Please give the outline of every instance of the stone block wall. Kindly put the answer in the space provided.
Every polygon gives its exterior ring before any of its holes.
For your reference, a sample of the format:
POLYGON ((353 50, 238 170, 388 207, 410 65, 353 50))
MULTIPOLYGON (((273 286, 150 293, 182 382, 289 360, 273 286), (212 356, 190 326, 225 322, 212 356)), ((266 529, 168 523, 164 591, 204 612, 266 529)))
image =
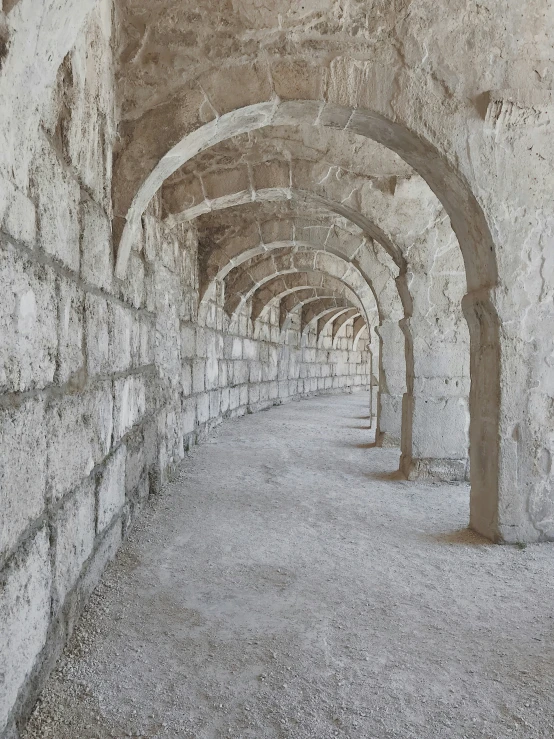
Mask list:
POLYGON ((317 341, 313 328, 300 335, 298 322, 292 324, 286 346, 278 328, 278 307, 273 307, 254 326, 248 317, 250 305, 232 326, 218 301, 208 308, 206 321, 198 322, 197 240, 193 229, 183 225, 170 230, 163 225, 160 204, 155 200, 145 216, 124 283, 115 279, 112 236, 111 171, 115 126, 113 68, 105 4, 100 2, 59 71, 57 85, 45 109, 34 151, 27 187, 3 189, 0 213, 0 610, 0 737, 17 736, 17 722, 27 715, 85 603, 144 501, 159 488, 190 446, 223 420, 309 394, 360 389, 369 386, 369 354, 363 341, 355 352, 346 328, 337 349, 332 351, 330 333, 317 341))

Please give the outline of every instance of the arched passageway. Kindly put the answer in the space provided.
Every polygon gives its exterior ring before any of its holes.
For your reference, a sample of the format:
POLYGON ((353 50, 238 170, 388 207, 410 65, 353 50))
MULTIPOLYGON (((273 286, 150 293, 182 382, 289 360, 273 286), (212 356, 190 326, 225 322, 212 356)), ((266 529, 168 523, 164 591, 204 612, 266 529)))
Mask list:
MULTIPOLYGON (((365 407, 355 460, 363 466, 394 459, 381 478, 365 477, 369 496, 388 484, 390 505, 431 483, 456 482, 447 499, 461 495, 470 476, 469 526, 492 542, 524 544, 554 540, 553 308, 554 302, 552 166, 551 15, 537 2, 524 18, 517 0, 506 0, 502 18, 480 6, 467 6, 461 23, 455 1, 421 0, 400 12, 397 2, 376 4, 314 0, 307 3, 198 0, 44 0, 4 0, 0 10, 0 576, 0 615, 6 637, 0 641, 0 738, 15 738, 95 585, 147 504, 190 460, 187 453, 225 421, 316 396, 361 394, 365 407)), ((425 524, 437 520, 422 502, 425 524)), ((384 530, 386 513, 374 497, 384 530)), ((310 426, 315 440, 327 432, 310 426)))

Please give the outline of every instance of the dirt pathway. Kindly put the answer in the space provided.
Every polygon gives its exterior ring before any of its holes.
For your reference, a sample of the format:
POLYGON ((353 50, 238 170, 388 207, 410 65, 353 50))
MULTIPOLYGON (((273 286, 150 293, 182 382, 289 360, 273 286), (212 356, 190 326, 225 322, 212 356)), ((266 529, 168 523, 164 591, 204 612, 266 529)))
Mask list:
POLYGON ((492 546, 465 532, 469 493, 467 485, 415 484, 393 479, 399 452, 370 448, 366 394, 305 400, 227 423, 185 460, 178 480, 151 504, 98 588, 31 721, 24 739, 157 738, 328 739, 539 737, 554 737, 554 549, 549 544, 520 549, 492 546))

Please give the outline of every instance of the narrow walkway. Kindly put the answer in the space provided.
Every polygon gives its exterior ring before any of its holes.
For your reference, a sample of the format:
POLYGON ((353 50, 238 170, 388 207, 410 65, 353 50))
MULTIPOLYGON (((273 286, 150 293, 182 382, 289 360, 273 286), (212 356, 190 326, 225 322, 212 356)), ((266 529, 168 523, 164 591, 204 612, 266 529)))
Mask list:
POLYGON ((407 483, 394 478, 399 452, 370 448, 366 394, 301 401, 225 424, 210 441, 195 449, 183 464, 181 475, 145 514, 98 589, 24 736, 63 739, 130 737, 327 739, 544 737, 554 737, 554 635, 553 550, 550 544, 520 549, 492 546, 463 531, 468 516, 468 486, 407 483))

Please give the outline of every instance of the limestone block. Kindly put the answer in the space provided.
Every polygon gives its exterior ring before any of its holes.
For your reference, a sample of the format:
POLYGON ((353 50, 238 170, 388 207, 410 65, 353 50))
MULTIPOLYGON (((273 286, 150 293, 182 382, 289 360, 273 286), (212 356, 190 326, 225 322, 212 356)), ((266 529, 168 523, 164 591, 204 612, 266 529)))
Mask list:
POLYGON ((246 406, 248 403, 248 386, 249 385, 245 384, 240 386, 239 391, 239 405, 242 406, 246 406))
POLYGON ((228 383, 228 364, 226 361, 220 360, 218 364, 219 370, 219 376, 218 383, 220 388, 224 388, 228 383))
POLYGON ((249 374, 249 366, 247 361, 240 360, 235 362, 234 361, 233 381, 235 385, 236 385, 248 382, 249 374))
POLYGON ((110 302, 108 305, 109 327, 110 338, 109 345, 109 359, 110 367, 112 372, 123 372, 129 369, 131 365, 131 341, 132 315, 129 310, 120 304, 110 302))
POLYGON ((195 344, 196 340, 194 327, 189 325, 181 325, 181 353, 184 358, 196 358, 195 344))
POLYGON ((47 482, 49 495, 52 501, 58 500, 66 493, 73 489, 109 452, 113 425, 113 405, 111 389, 111 383, 105 382, 98 389, 77 395, 66 395, 52 401, 47 411, 47 482))
POLYGON ((126 445, 120 445, 107 462, 101 476, 98 488, 97 532, 100 533, 110 524, 114 516, 120 512, 125 502, 125 483, 126 445))
POLYGON ((62 604, 68 591, 73 587, 79 576, 83 565, 92 552, 95 538, 96 511, 95 494, 95 485, 93 480, 87 479, 64 503, 56 515, 53 526, 55 544, 54 559, 55 563, 54 580, 58 605, 62 604))
POLYGON ((219 383, 219 357, 221 356, 223 348, 220 339, 221 337, 214 332, 208 332, 206 338, 206 389, 213 389, 217 387, 219 383))
POLYGON ((318 101, 323 99, 325 88, 325 80, 322 67, 302 59, 285 60, 279 59, 272 63, 271 72, 276 94, 283 100, 311 100, 318 101))
POLYGON ((163 380, 176 389, 180 381, 181 360, 180 347, 180 337, 179 320, 175 310, 175 306, 170 305, 157 315, 155 336, 154 353, 155 362, 163 380))
POLYGON ((221 400, 220 409, 222 415, 227 413, 229 409, 230 401, 230 390, 227 386, 221 389, 221 400))
POLYGON ((100 538, 100 542, 87 565, 80 587, 81 591, 87 596, 94 590, 103 574, 107 565, 115 556, 121 545, 122 539, 122 526, 115 526, 103 533, 100 538))
POLYGON ((232 359, 241 359, 243 355, 243 342, 241 338, 237 337, 225 337, 225 357, 232 359), (228 349, 228 339, 230 339, 230 352, 228 349))
POLYGON ((261 382, 262 376, 262 364, 257 361, 250 361, 249 364, 249 379, 250 383, 257 383, 261 382))
POLYGON ((135 252, 131 252, 126 273, 125 278, 121 284, 120 292, 122 300, 138 309, 145 303, 145 269, 144 262, 141 256, 135 252))
MULTIPOLYGON (((34 203, 25 195, 19 190, 10 186, 6 182, 7 205, 3 225, 2 223, 3 230, 16 240, 30 246, 35 242, 36 236, 36 211, 34 203)), ((5 185, 1 182, 0 188, 5 185)))
POLYGON ((214 354, 210 354, 210 355, 206 361, 206 389, 211 390, 218 387, 219 381, 219 363, 217 358, 214 354))
POLYGON ((106 300, 93 294, 87 293, 85 299, 85 327, 87 362, 88 373, 92 376, 110 373, 110 347, 109 318, 108 304, 106 300))
POLYGON ((0 410, 0 503, 0 556, 13 547, 28 525, 42 513, 45 505, 46 483, 46 441, 44 403, 40 400, 28 400, 19 407, 0 410))
POLYGON ((230 387, 229 405, 229 409, 234 410, 239 407, 240 401, 239 387, 230 387))
POLYGON ((209 173, 202 178, 207 199, 212 200, 237 193, 250 191, 250 181, 247 167, 244 166, 215 173, 209 173))
POLYGON ((2 673, 0 684, 0 733, 5 727, 10 711, 16 700, 19 691, 30 675, 32 669, 45 643, 50 617, 51 572, 49 550, 49 539, 47 530, 43 528, 36 533, 33 539, 12 558, 3 573, 3 585, 0 591, 0 661, 2 673))
POLYGON ((220 413, 220 409, 221 395, 219 390, 212 390, 209 394, 210 418, 217 418, 220 413))
POLYGON ((141 421, 146 411, 146 392, 144 378, 139 375, 135 375, 114 381, 114 420, 113 439, 114 443, 118 442, 131 428, 141 421))
POLYGON ((68 381, 71 377, 84 368, 85 361, 84 354, 84 334, 83 317, 84 295, 79 286, 59 276, 58 281, 59 305, 59 318, 58 331, 59 343, 57 380, 62 384, 68 381))
POLYGON ((163 237, 160 244, 160 255, 161 263, 171 272, 175 273, 178 271, 179 257, 179 245, 175 234, 165 228, 163 230, 163 237))
POLYGON ((127 452, 125 468, 125 490, 128 498, 130 498, 139 485, 147 467, 146 460, 147 451, 145 447, 145 441, 143 429, 138 429, 136 433, 129 436, 126 442, 127 452))
POLYGON ((205 329, 201 327, 197 327, 196 330, 195 353, 195 358, 201 358, 206 357, 206 353, 207 349, 206 344, 206 333, 205 329))
MULTIPOLYGON (((66 153, 79 177, 88 190, 94 194, 94 198, 109 209, 110 203, 112 156, 112 146, 115 135, 114 114, 113 62, 110 47, 93 14, 86 32, 79 35, 71 54, 72 103, 71 114, 67 121, 67 140, 66 153)), ((109 11, 105 14, 109 17, 109 11)))
POLYGON ((413 396, 412 434, 412 458, 433 458, 466 459, 468 455, 469 439, 469 412, 468 401, 466 397, 450 397, 436 398, 413 396))
POLYGON ((392 395, 381 392, 380 397, 379 429, 386 439, 384 445, 396 446, 399 445, 401 436, 402 406, 402 396, 392 395))
POLYGON ((260 164, 253 168, 253 177, 255 189, 260 190, 267 188, 290 188, 290 167, 288 162, 276 159, 271 160, 260 164))
POLYGON ((230 111, 253 104, 270 99, 272 94, 271 83, 266 64, 255 62, 243 64, 230 68, 225 76, 210 71, 200 78, 200 85, 208 97, 212 106, 220 116, 230 111))
POLYGON ((382 369, 384 386, 388 392, 394 395, 399 395, 405 392, 406 386, 405 343, 405 338, 398 324, 394 322, 385 322, 378 329, 382 342, 381 365, 382 369))
POLYGON ((50 268, 34 264, 23 258, 9 245, 3 243, 0 247, 0 350, 0 390, 7 392, 22 392, 29 389, 42 387, 54 381, 58 344, 57 329, 58 320, 57 313, 56 280, 54 273, 50 268))
POLYGON ((192 362, 185 362, 183 363, 181 379, 182 377, 182 389, 184 396, 189 396, 192 392, 192 362))
POLYGON ((154 332, 152 322, 146 318, 142 318, 140 321, 140 364, 144 366, 149 365, 154 363, 154 332))
POLYGON ((192 433, 196 427, 196 409, 197 403, 195 398, 188 398, 183 402, 182 419, 182 425, 183 433, 186 434, 192 433))
POLYGON ((250 405, 254 404, 258 402, 260 398, 260 390, 259 385, 255 384, 249 384, 248 389, 249 387, 249 396, 248 400, 250 405))
MULTIPOLYGON (((81 276, 84 281, 108 291, 112 289, 113 273, 113 259, 111 225, 103 209, 90 199, 84 199, 81 206, 81 276)), ((128 272, 132 271, 131 263, 128 272)))
POLYGON ((145 214, 142 219, 143 226, 144 246, 144 254, 147 261, 155 263, 158 259, 160 255, 162 236, 162 228, 159 220, 150 214, 145 214))
POLYGON ((205 380, 206 364, 205 360, 194 360, 193 365, 192 379, 193 391, 195 393, 200 393, 204 392, 205 388, 205 380))
POLYGON ((37 198, 38 232, 38 243, 42 249, 60 261, 63 265, 76 272, 79 272, 80 260, 79 216, 80 194, 80 187, 63 166, 49 143, 44 140, 37 150, 32 176, 32 189, 37 198))
POLYGON ((202 393, 197 396, 197 419, 199 424, 205 423, 209 420, 210 416, 210 402, 209 393, 202 393))
POLYGON ((234 383, 234 364, 236 364, 232 361, 228 361, 226 364, 227 368, 226 375, 227 373, 227 384, 229 385, 233 385, 234 383))
POLYGON ((140 357, 141 327, 141 322, 138 314, 131 315, 131 332, 130 343, 131 367, 136 369, 141 366, 140 357))
POLYGON ((243 342, 243 358, 246 360, 257 360, 259 355, 259 343, 250 339, 245 339, 243 342))

